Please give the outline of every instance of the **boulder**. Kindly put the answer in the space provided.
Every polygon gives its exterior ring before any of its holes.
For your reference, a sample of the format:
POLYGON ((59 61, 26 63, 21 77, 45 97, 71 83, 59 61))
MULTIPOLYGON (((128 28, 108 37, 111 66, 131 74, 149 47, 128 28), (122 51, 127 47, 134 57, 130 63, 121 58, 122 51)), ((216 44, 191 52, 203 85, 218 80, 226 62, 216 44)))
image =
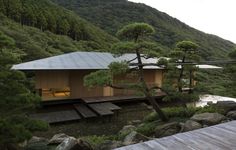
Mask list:
POLYGON ((236 109, 235 111, 231 111, 227 113, 227 117, 229 117, 231 119, 236 120, 236 109))
POLYGON ((34 136, 28 141, 28 144, 40 143, 45 142, 43 143, 48 143, 48 140, 46 138, 34 136))
POLYGON ((226 110, 226 112, 233 110, 236 110, 236 102, 232 101, 218 101, 216 104, 217 107, 222 108, 225 110, 226 110))
POLYGON ((55 150, 72 150, 73 147, 77 144, 77 140, 73 137, 67 137, 69 138, 65 138, 61 144, 57 146, 55 150))
POLYGON ((123 143, 123 145, 128 145, 137 143, 142 142, 149 140, 150 140, 152 139, 135 131, 133 131, 125 137, 123 143))
POLYGON ((156 127, 155 132, 155 137, 160 137, 169 136, 180 132, 181 128, 180 124, 177 122, 173 122, 169 123, 162 125, 156 127))
POLYGON ((64 140, 61 144, 57 146, 55 150, 93 150, 89 143, 86 142, 80 139, 78 139, 78 140, 73 137, 69 137, 65 139, 64 140))
POLYGON ((183 125, 183 127, 182 132, 191 131, 197 129, 202 128, 202 125, 199 123, 195 121, 191 120, 187 120, 183 125))
POLYGON ((49 140, 49 144, 59 144, 61 143, 66 139, 68 138, 71 137, 63 133, 60 133, 55 135, 49 140))
POLYGON ((202 124, 203 125, 213 125, 221 123, 223 121, 228 119, 225 116, 218 113, 203 113, 201 114, 196 114, 190 118, 192 120, 202 124))
POLYGON ((139 120, 133 120, 131 121, 127 124, 135 125, 135 126, 141 123, 143 121, 139 120))
POLYGON ((77 144, 71 149, 74 150, 93 150, 92 146, 87 142, 81 139, 77 139, 77 144))
POLYGON ((126 134, 131 132, 135 130, 137 128, 133 125, 127 125, 123 127, 119 132, 119 134, 126 134))
POLYGON ((33 136, 27 143, 26 147, 25 145, 24 148, 26 150, 43 150, 41 149, 45 150, 50 149, 46 146, 48 145, 48 140, 45 138, 33 136))
POLYGON ((123 145, 121 141, 115 141, 107 140, 101 144, 96 148, 94 149, 101 150, 109 150, 117 148, 123 146, 123 145))

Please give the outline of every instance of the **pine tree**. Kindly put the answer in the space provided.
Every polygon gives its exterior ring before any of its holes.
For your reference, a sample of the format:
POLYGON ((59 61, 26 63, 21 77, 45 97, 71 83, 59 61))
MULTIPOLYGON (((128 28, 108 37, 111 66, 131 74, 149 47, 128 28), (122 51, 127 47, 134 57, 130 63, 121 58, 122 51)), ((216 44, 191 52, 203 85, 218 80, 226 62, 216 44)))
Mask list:
POLYGON ((180 63, 180 71, 179 76, 177 80, 178 88, 179 92, 182 92, 183 85, 183 81, 184 73, 187 69, 187 71, 189 74, 189 91, 191 92, 193 76, 193 72, 195 69, 195 65, 197 64, 191 64, 192 63, 196 63, 200 58, 198 54, 197 55, 198 50, 197 52, 198 45, 190 41, 181 41, 176 44, 176 49, 172 52, 171 57, 172 55, 172 60, 177 62, 180 63), (185 64, 185 63, 189 63, 189 64, 185 64))
POLYGON ((195 78, 195 74, 198 69, 196 66, 199 62, 200 58, 198 54, 198 45, 190 41, 181 41, 176 44, 176 47, 170 54, 171 59, 164 61, 164 63, 160 62, 158 63, 161 65, 165 64, 167 71, 165 75, 163 86, 163 90, 168 91, 168 96, 165 97, 164 100, 174 101, 178 101, 183 103, 184 107, 186 102, 195 101, 199 99, 199 97, 197 93, 193 93, 194 88, 193 86, 193 82, 195 78), (185 87, 189 88, 188 89, 188 93, 182 89, 185 87))
POLYGON ((122 29, 117 32, 117 36, 122 40, 126 40, 126 42, 122 42, 114 45, 112 52, 117 55, 121 55, 125 53, 135 53, 136 57, 132 60, 123 62, 114 62, 109 65, 109 70, 102 70, 92 73, 84 78, 85 83, 88 87, 99 86, 109 86, 113 88, 122 89, 132 89, 142 93, 150 103, 163 121, 167 121, 168 119, 162 111, 160 107, 153 96, 152 91, 157 88, 162 89, 156 85, 152 87, 149 87, 144 79, 144 66, 153 65, 151 64, 144 64, 142 61, 142 57, 150 58, 159 56, 158 52, 153 50, 157 50, 155 44, 145 41, 146 38, 154 33, 153 27, 147 24, 143 23, 134 23, 123 27, 122 29), (131 72, 135 72, 138 78, 138 83, 128 83, 121 85, 113 82, 113 77, 119 75, 123 75, 131 72), (137 63, 131 63, 136 59, 137 63), (130 67, 134 67, 136 69, 130 69, 130 67))
POLYGON ((47 22, 46 17, 45 17, 43 12, 39 12, 37 15, 37 25, 43 32, 45 30, 47 26, 47 22))
POLYGON ((32 7, 30 6, 24 5, 23 7, 21 23, 23 24, 21 25, 26 25, 35 26, 37 22, 37 18, 34 12, 32 7))
POLYGON ((67 35, 68 32, 70 28, 70 26, 67 20, 68 19, 63 18, 59 18, 57 21, 57 31, 58 33, 63 35, 67 35))
POLYGON ((27 82, 25 75, 21 72, 12 70, 9 68, 14 64, 20 61, 18 55, 11 50, 8 50, 13 48, 14 42, 12 39, 0 32, 0 65, 0 98, 1 96, 0 103, 0 150, 17 150, 17 143, 22 142, 30 138, 32 131, 43 130, 47 129, 47 124, 36 120, 32 120, 27 117, 27 113, 35 107, 39 100, 39 97, 31 93, 29 89, 25 86, 27 82))
POLYGON ((50 14, 52 13, 50 11, 46 11, 45 14, 45 15, 47 22, 47 29, 52 32, 56 32, 56 25, 57 27, 56 23, 56 19, 54 14, 50 14))
POLYGON ((6 14, 6 12, 4 2, 3 0, 0 0, 0 11, 2 14, 6 14))
POLYGON ((21 17, 22 9, 22 5, 20 0, 2 0, 5 8, 5 12, 4 14, 9 17, 17 21, 20 21, 21 17))

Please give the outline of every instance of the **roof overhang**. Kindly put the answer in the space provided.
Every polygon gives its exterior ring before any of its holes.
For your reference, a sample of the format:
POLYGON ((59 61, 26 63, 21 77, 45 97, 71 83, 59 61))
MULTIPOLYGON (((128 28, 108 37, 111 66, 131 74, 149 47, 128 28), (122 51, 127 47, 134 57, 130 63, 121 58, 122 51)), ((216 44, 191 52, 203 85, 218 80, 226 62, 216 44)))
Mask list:
MULTIPOLYGON (((136 54, 125 54, 121 56, 117 57, 116 57, 110 53, 102 52, 71 52, 73 53, 64 54, 56 56, 46 58, 32 61, 19 64, 13 65, 11 69, 15 70, 30 71, 39 71, 56 70, 54 71, 61 70, 103 70, 108 69, 109 64, 113 62, 131 61, 133 63, 137 63, 136 56, 136 54)), ((160 58, 146 58, 142 57, 142 62, 145 64, 156 64, 160 58)), ((215 66, 211 65, 206 65, 202 64, 200 65, 196 65, 198 68, 203 69, 222 69, 222 67, 215 66)), ((144 66, 144 69, 157 70, 162 70, 165 68, 157 66, 153 65, 154 66, 144 66)), ((180 65, 176 67, 180 68, 180 65)), ((170 58, 165 58, 168 59, 170 58)))

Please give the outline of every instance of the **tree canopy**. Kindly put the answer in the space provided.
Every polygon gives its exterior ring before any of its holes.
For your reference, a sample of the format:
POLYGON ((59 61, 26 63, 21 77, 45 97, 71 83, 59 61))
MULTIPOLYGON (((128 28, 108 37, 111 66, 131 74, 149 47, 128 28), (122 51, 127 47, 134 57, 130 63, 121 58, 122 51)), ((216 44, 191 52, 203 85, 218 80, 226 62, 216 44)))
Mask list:
POLYGON ((112 35, 115 35, 120 28, 133 22, 144 22, 148 24, 152 25, 156 32, 151 38, 154 41, 163 49, 165 49, 167 53, 172 50, 177 42, 185 40, 189 40, 194 42, 199 45, 199 53, 201 57, 207 60, 212 60, 216 59, 227 58, 227 54, 235 45, 231 42, 211 34, 207 34, 191 27, 175 18, 172 17, 165 13, 141 3, 135 3, 125 0, 95 0, 91 1, 85 0, 54 0, 52 1, 62 6, 75 12, 79 15, 85 19, 98 26, 112 35))
POLYGON ((17 143, 22 142, 27 139, 31 138, 31 132, 39 130, 47 130, 47 124, 43 122, 35 120, 29 119, 26 114, 31 110, 36 107, 40 99, 40 98, 31 92, 27 87, 27 80, 24 74, 18 71, 10 70, 11 65, 17 63, 20 61, 19 55, 12 50, 14 41, 10 38, 0 32, 0 65, 0 98, 1 96, 0 103, 0 149, 2 150, 17 149, 17 143))
POLYGON ((154 51, 156 48, 154 43, 145 42, 145 38, 154 33, 154 29, 150 25, 143 23, 135 23, 125 26, 116 33, 121 38, 128 41, 118 43, 113 46, 113 53, 117 55, 121 55, 125 53, 135 53, 136 55, 133 60, 129 60, 122 62, 114 62, 110 64, 108 70, 101 70, 90 74, 84 78, 86 86, 90 87, 97 86, 109 86, 113 88, 122 89, 131 89, 141 93, 147 98, 155 110, 161 117, 163 121, 167 121, 167 118, 157 103, 152 94, 151 88, 149 88, 144 78, 144 73, 143 66, 142 57, 150 57, 150 53, 158 55, 158 52, 154 51), (130 82, 122 83, 114 83, 113 80, 117 75, 130 74, 132 71, 138 79, 138 82, 134 83, 130 82), (132 64, 135 59, 138 63, 132 64), (131 69, 133 65, 135 69, 131 69))

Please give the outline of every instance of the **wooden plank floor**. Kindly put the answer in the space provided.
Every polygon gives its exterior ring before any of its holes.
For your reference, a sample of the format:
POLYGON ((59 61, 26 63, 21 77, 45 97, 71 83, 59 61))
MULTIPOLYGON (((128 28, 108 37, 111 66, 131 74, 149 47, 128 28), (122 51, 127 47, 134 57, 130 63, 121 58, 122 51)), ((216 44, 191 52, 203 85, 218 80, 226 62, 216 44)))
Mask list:
POLYGON ((233 121, 229 122, 213 126, 192 131, 181 133, 174 135, 141 143, 136 144, 118 148, 115 150, 236 150, 236 121, 233 121))
POLYGON ((96 117, 97 116, 95 112, 94 112, 89 108, 85 105, 80 103, 81 104, 75 104, 73 105, 77 111, 78 112, 84 117, 82 118, 87 118, 96 117))
MULTIPOLYGON (((107 96, 103 97, 93 97, 81 98, 82 101, 88 104, 90 103, 94 103, 109 102, 119 102, 130 101, 134 101, 145 100, 145 97, 141 96, 107 96)), ((157 98, 166 96, 166 94, 162 92, 159 92, 157 96, 154 96, 157 98)))
POLYGON ((110 110, 110 109, 103 106, 103 103, 95 103, 93 104, 89 104, 88 106, 95 111, 101 116, 112 115, 115 113, 110 110))
POLYGON ((103 105, 103 107, 104 107, 112 111, 120 110, 122 108, 114 104, 109 102, 104 102, 106 103, 99 103, 103 105))

